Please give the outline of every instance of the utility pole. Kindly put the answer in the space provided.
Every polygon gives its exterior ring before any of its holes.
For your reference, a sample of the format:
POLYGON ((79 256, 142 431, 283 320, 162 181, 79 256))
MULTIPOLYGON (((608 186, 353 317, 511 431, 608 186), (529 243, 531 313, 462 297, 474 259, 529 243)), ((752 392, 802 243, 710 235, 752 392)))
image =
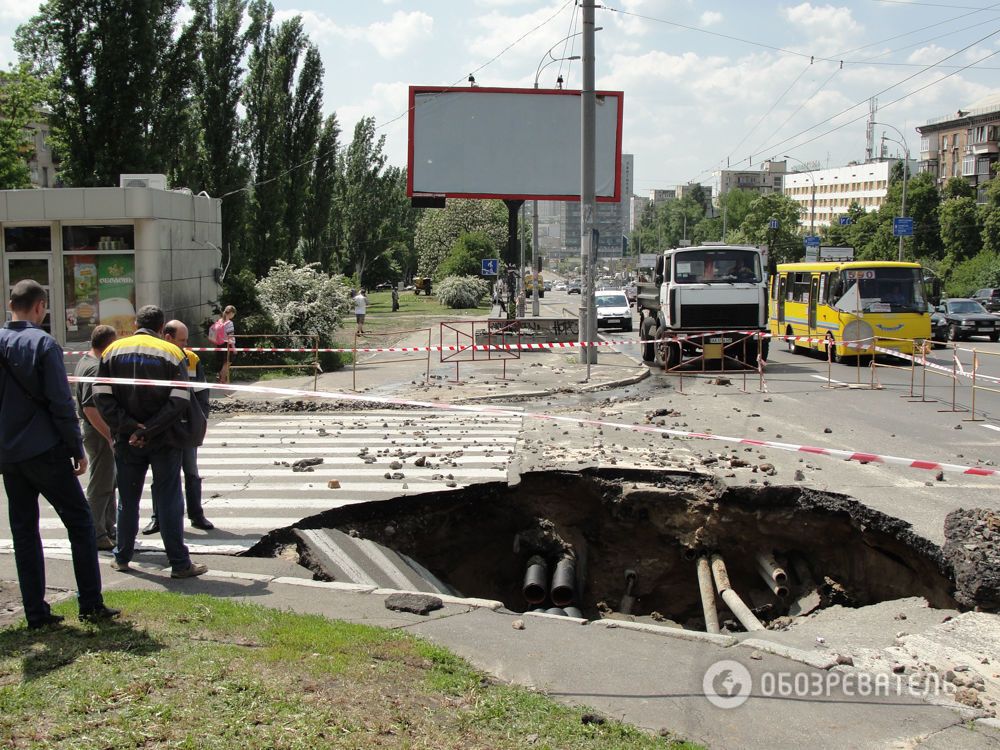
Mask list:
POLYGON ((581 361, 587 363, 587 380, 591 377, 591 364, 597 362, 597 349, 590 344, 596 340, 596 316, 594 308, 594 267, 597 252, 595 224, 596 220, 596 107, 595 82, 595 0, 581 0, 582 26, 582 62, 581 125, 581 259, 585 287, 579 317, 579 340, 581 344, 581 361))
MULTIPOLYGON (((531 266, 534 271, 536 265, 536 258, 540 257, 540 252, 538 246, 538 200, 532 200, 532 238, 531 261, 531 266)), ((537 293, 532 296, 532 315, 537 318, 540 314, 540 305, 539 296, 537 293)))
MULTIPOLYGON (((517 305, 517 318, 523 318, 525 314, 525 297, 526 291, 524 282, 525 272, 526 239, 525 234, 525 218, 526 206, 522 202, 521 211, 521 221, 519 222, 520 244, 520 266, 521 292, 518 296, 517 305)), ((537 298, 538 290, 534 288, 534 294, 537 298)), ((537 284, 532 285, 537 287, 537 284)))

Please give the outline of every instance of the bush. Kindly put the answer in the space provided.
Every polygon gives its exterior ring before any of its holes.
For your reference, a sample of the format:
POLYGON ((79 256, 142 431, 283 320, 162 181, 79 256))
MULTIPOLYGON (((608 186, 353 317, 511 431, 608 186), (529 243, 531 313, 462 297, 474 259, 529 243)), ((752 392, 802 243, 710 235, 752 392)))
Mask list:
POLYGON ((952 297, 962 297, 969 296, 980 288, 1000 286, 1000 258, 997 254, 987 251, 983 251, 970 259, 957 263, 951 271, 945 285, 947 296, 952 297))
POLYGON ((443 304, 454 309, 477 308, 480 303, 489 293, 489 285, 481 279, 469 276, 449 276, 441 281, 437 286, 437 298, 443 304))
POLYGON ((488 235, 483 232, 468 232, 460 235, 443 261, 434 274, 434 278, 438 280, 453 276, 475 276, 480 273, 483 259, 493 259, 498 257, 495 245, 488 235))

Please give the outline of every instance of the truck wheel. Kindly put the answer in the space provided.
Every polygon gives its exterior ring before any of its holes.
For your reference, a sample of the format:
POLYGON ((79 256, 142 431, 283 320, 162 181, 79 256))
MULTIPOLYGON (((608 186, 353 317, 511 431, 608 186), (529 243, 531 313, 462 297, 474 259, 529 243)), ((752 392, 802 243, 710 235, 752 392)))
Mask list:
POLYGON ((675 340, 668 343, 663 341, 666 331, 665 326, 658 326, 656 333, 657 342, 663 342, 656 344, 662 353, 662 360, 666 368, 670 369, 677 366, 680 362, 680 348, 675 340))
POLYGON ((654 338, 656 329, 656 320, 651 316, 647 316, 643 318, 640 328, 640 334, 642 341, 647 342, 641 345, 643 361, 649 363, 655 362, 656 356, 656 345, 650 340, 654 338))

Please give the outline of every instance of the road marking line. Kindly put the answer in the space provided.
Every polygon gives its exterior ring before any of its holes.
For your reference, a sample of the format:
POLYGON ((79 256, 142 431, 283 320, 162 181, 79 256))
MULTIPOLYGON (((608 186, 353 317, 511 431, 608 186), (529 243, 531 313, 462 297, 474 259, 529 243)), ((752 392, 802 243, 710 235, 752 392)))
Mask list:
POLYGON ((1000 426, 989 424, 982 424, 981 426, 987 429, 989 429, 1000 432, 1000 426))

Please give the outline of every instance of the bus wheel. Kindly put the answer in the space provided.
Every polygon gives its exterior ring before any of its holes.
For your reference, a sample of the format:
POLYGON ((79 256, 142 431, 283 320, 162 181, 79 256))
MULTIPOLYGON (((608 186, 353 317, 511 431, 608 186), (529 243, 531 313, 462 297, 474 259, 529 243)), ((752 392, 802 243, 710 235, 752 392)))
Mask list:
POLYGON ((655 362, 656 356, 656 344, 651 341, 654 337, 656 332, 656 321, 653 316, 647 315, 643 320, 640 327, 640 334, 642 341, 647 342, 641 345, 643 361, 649 363, 655 362))

